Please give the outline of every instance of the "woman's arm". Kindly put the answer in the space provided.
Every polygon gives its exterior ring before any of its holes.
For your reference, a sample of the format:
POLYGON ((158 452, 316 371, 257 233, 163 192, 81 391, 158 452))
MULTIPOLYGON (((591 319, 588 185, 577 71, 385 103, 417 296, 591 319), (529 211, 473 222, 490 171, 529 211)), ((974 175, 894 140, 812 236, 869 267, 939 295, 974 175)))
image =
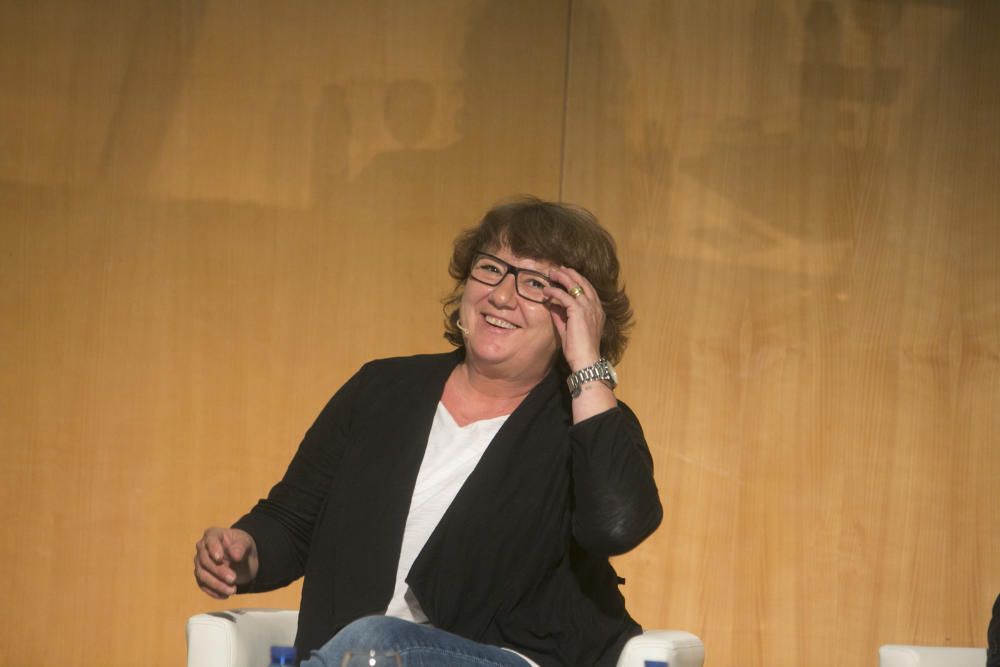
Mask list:
MULTIPOLYGON (((582 384, 580 394, 572 399, 573 425, 570 430, 572 446, 574 497, 573 531, 576 541, 590 553, 608 555, 623 553, 635 547, 657 527, 663 515, 652 471, 652 461, 639 422, 629 408, 617 401, 611 388, 598 380, 582 384)), ((606 318, 600 298, 592 284, 580 272, 568 267, 557 267, 550 276, 563 287, 546 287, 554 325, 561 340, 563 356, 571 371, 575 372, 593 364, 600 358, 600 342, 606 318)))
POLYGON ((333 396, 304 437, 284 476, 252 510, 232 526, 251 535, 256 547, 258 566, 255 579, 238 587, 238 592, 262 592, 284 586, 303 575, 315 523, 324 505, 339 460, 349 433, 359 389, 364 371, 364 367, 333 396))
POLYGON ((585 549, 594 554, 612 555, 624 553, 634 548, 657 528, 662 518, 662 509, 653 475, 653 464, 640 424, 632 411, 622 402, 616 407, 574 424, 570 429, 574 494, 573 527, 574 539, 585 549))

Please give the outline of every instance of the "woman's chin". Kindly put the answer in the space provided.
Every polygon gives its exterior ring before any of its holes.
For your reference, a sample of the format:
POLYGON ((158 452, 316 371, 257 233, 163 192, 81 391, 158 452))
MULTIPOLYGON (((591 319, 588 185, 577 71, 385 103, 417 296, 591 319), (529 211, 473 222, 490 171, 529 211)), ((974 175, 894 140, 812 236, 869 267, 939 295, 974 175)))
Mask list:
POLYGON ((551 349, 540 350, 534 355, 527 355, 523 345, 508 341, 485 341, 481 339, 474 342, 468 342, 466 349, 466 359, 481 371, 494 377, 522 378, 531 375, 543 375, 548 372, 554 362, 555 355, 551 349))
POLYGON ((514 347, 501 341, 477 341, 467 345, 467 356, 480 364, 495 365, 501 365, 510 360, 514 355, 514 347))

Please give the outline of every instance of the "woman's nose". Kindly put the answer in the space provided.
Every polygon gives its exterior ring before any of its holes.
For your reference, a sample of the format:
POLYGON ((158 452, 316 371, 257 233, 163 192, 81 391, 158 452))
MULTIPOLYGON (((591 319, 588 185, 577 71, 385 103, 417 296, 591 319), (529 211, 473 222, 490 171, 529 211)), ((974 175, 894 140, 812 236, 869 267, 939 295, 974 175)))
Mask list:
POLYGON ((491 303, 497 306, 502 306, 511 307, 516 301, 517 296, 515 283, 516 277, 512 274, 507 274, 493 290, 490 295, 491 303))

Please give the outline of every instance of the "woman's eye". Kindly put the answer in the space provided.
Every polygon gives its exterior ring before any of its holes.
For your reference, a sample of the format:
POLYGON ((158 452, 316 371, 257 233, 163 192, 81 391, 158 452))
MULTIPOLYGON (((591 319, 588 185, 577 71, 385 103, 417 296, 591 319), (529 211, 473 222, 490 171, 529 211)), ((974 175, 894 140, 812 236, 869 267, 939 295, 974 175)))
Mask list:
POLYGON ((498 273, 502 273, 502 269, 498 266, 494 264, 488 263, 484 263, 480 265, 480 269, 491 272, 498 273))
POLYGON ((541 290, 548 287, 548 283, 536 278, 529 278, 527 282, 529 286, 535 289, 541 290))

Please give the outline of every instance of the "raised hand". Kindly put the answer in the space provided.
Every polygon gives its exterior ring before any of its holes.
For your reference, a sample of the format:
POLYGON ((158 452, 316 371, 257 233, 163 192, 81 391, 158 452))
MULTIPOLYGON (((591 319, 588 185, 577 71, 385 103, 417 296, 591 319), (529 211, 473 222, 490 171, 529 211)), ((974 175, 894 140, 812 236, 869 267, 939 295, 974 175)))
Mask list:
POLYGON ((552 287, 546 288, 545 294, 550 300, 550 304, 556 304, 560 307, 551 309, 553 320, 562 341, 563 354, 572 371, 577 371, 596 362, 600 357, 600 343, 605 321, 605 314, 600 299, 591 283, 576 270, 566 267, 557 267, 550 272, 550 278, 566 288, 552 287))
MULTIPOLYGON (((606 317, 599 297, 593 285, 576 270, 566 267, 558 267, 550 272, 550 277, 565 288, 553 287, 546 288, 545 293, 549 298, 550 310, 554 324, 561 339, 563 354, 571 370, 575 372, 593 364, 601 357, 600 344, 606 317)), ((602 382, 588 382, 581 387, 581 394, 572 400, 573 420, 577 423, 617 406, 617 401, 612 390, 602 382)))
POLYGON ((258 569, 258 556, 255 542, 248 532, 233 528, 211 527, 206 529, 202 537, 196 544, 196 553, 194 559, 194 568, 195 579, 202 591, 216 599, 226 599, 236 592, 237 586, 251 582, 256 576, 258 569))

